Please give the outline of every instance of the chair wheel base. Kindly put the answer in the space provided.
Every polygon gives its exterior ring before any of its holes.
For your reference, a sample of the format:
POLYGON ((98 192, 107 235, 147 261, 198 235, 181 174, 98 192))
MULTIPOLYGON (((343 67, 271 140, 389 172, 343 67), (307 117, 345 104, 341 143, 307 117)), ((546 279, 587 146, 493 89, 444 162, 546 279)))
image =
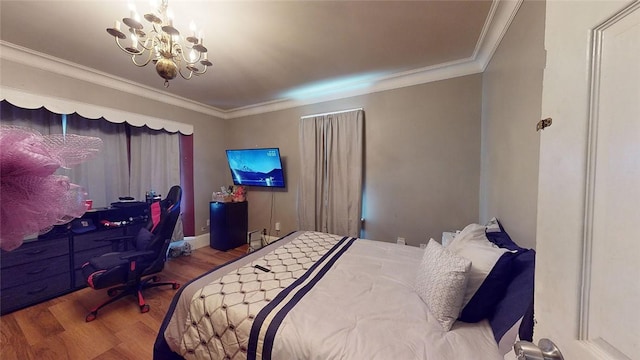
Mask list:
POLYGON ((172 289, 177 290, 175 289, 179 289, 181 285, 179 283, 175 283, 172 285, 172 289))
POLYGON ((150 306, 146 304, 145 305, 141 305, 140 307, 140 311, 141 313, 145 313, 149 312, 150 308, 150 306))
POLYGON ((85 319, 86 322, 90 322, 96 319, 97 315, 97 311, 96 313, 95 311, 88 314, 85 319))

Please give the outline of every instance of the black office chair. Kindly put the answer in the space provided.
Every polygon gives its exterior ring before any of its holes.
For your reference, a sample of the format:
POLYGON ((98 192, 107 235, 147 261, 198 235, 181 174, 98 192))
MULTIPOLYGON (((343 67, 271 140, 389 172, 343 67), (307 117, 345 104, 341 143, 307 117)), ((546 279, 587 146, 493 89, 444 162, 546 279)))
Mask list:
POLYGON ((137 297, 141 313, 149 312, 149 305, 145 303, 142 293, 143 289, 166 285, 171 285, 173 289, 178 289, 181 285, 174 281, 159 282, 158 277, 154 275, 163 269, 171 239, 180 211, 180 204, 182 193, 180 186, 173 186, 165 199, 151 204, 149 214, 149 220, 146 226, 141 229, 137 236, 114 238, 105 241, 128 241, 133 250, 107 253, 97 257, 92 258, 82 266, 82 272, 89 286, 95 289, 109 288, 107 293, 111 298, 92 309, 85 319, 88 323, 96 319, 98 310, 111 303, 128 295, 133 295, 137 297))

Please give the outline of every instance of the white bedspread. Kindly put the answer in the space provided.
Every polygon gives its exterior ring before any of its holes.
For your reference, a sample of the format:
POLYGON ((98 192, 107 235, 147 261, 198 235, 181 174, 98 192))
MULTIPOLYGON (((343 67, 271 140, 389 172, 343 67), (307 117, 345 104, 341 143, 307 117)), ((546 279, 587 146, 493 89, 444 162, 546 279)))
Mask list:
MULTIPOLYGON (((339 247, 322 255, 310 247, 319 265, 301 265, 307 268, 296 271, 296 262, 291 262, 293 278, 280 280, 277 289, 244 294, 239 306, 224 306, 224 300, 209 299, 201 290, 192 291, 189 299, 181 300, 182 306, 190 306, 189 315, 176 315, 164 335, 172 349, 186 358, 249 358, 282 360, 287 359, 426 359, 435 360, 458 359, 502 359, 487 321, 474 324, 457 322, 449 332, 445 332, 413 289, 415 273, 424 251, 414 247, 360 239, 356 240, 333 236, 339 247), (272 330, 274 334, 272 347, 267 334, 272 330), (214 316, 215 308, 226 310, 214 316), (270 306, 275 309, 270 314, 264 308, 270 306), (309 268, 314 274, 302 275, 309 268), (284 295, 276 293, 287 288, 284 295), (228 352, 235 347, 240 351, 228 352), (261 301, 254 301, 261 295, 261 301), (289 310, 289 303, 295 303, 289 310)), ((200 289, 207 288, 201 284, 207 283, 212 293, 220 292, 219 285, 231 279, 229 274, 222 283, 219 277, 199 281, 200 289)), ((256 264, 269 264, 264 260, 258 259, 236 264, 245 268, 233 271, 231 278, 240 278, 245 270, 256 264)), ((296 239, 282 243, 299 247, 306 234, 301 232, 290 235, 296 239)), ((255 276, 269 278, 269 273, 258 272, 255 276)))

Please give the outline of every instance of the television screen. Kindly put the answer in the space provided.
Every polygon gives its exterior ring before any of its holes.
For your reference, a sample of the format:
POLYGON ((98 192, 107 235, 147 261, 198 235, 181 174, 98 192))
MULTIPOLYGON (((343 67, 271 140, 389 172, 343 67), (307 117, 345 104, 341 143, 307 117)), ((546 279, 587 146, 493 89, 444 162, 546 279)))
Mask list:
POLYGON ((285 188, 285 183, 280 154, 278 148, 256 148, 254 149, 232 149, 226 150, 227 159, 230 169, 234 185, 273 187, 285 188))

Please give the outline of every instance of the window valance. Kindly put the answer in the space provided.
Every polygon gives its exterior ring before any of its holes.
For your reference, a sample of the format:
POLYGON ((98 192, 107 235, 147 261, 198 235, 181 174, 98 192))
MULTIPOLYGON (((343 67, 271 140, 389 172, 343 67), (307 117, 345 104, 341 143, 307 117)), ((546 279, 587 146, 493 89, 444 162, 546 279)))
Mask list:
POLYGON ((133 126, 139 127, 146 126, 155 130, 164 130, 172 133, 179 132, 185 135, 189 135, 193 134, 193 125, 149 116, 96 105, 78 102, 71 100, 51 97, 37 94, 29 93, 14 89, 5 87, 0 87, 0 100, 5 100, 16 106, 28 109, 35 109, 44 107, 50 111, 59 114, 69 114, 76 113, 88 119, 96 119, 103 118, 112 123, 121 123, 125 122, 133 126))

